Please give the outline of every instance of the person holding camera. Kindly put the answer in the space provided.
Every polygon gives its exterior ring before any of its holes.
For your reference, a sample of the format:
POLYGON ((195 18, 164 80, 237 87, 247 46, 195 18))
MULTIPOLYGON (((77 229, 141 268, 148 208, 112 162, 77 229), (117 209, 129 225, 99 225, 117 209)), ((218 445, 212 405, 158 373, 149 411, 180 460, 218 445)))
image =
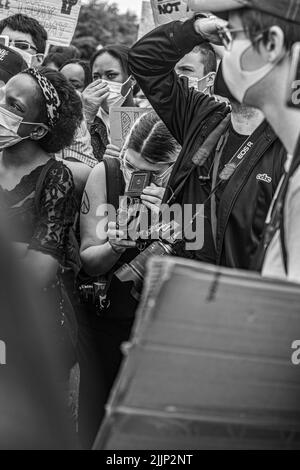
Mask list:
MULTIPOLYGON (((173 165, 180 151, 179 145, 156 114, 152 112, 142 116, 134 125, 119 158, 107 158, 93 169, 88 181, 83 199, 81 213, 81 257, 85 271, 93 278, 87 286, 80 286, 82 302, 82 321, 80 321, 78 354, 81 371, 79 406, 79 432, 85 447, 91 447, 104 415, 104 407, 120 366, 122 358, 120 347, 123 342, 129 339, 137 306, 137 300, 131 295, 132 283, 122 283, 114 276, 114 272, 124 264, 130 262, 138 253, 136 241, 126 238, 119 226, 121 222, 117 215, 110 222, 105 212, 108 205, 118 215, 119 205, 119 198, 129 191, 135 184, 137 191, 143 178, 146 185, 140 194, 139 201, 140 206, 156 213, 161 203, 173 165)), ((135 198, 133 204, 138 203, 135 198)))

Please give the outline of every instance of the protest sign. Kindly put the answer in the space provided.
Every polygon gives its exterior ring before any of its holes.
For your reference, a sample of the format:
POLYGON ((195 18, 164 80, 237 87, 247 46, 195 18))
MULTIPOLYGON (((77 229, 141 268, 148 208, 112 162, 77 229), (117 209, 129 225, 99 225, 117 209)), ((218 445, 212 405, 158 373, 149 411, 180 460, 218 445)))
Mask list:
POLYGON ((142 11, 140 23, 139 27, 138 38, 139 39, 141 38, 154 29, 155 29, 156 26, 154 22, 153 12, 151 8, 151 5, 150 0, 143 0, 142 3, 142 11))
POLYGON ((144 114, 151 111, 151 108, 125 107, 112 107, 110 111, 110 119, 111 139, 111 143, 121 149, 123 147, 126 138, 133 126, 136 120, 144 114))
POLYGON ((156 26, 167 23, 171 21, 180 20, 185 19, 191 14, 188 6, 188 0, 151 0, 151 4, 155 23, 156 26))
POLYGON ((73 37, 78 20, 81 4, 81 0, 6 0, 2 1, 0 0, 0 20, 18 13, 26 15, 35 19, 41 23, 48 33, 48 41, 50 44, 64 46, 69 46, 73 37))

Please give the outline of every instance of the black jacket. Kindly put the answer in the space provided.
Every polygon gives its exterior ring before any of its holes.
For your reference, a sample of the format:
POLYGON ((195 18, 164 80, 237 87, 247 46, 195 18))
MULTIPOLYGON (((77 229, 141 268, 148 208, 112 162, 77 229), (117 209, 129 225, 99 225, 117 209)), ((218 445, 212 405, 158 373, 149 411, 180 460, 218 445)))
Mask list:
MULTIPOLYGON (((219 103, 213 98, 189 88, 187 79, 178 77, 174 70, 175 64, 186 54, 203 41, 193 28, 193 19, 185 22, 174 22, 161 26, 144 37, 131 49, 129 56, 129 67, 153 107, 167 126, 172 134, 182 146, 182 150, 176 163, 168 185, 174 190, 182 182, 192 165, 192 157, 221 120, 231 111, 224 103, 219 103)), ((182 252, 183 256, 200 260, 205 262, 221 264, 225 266, 249 269, 253 255, 260 241, 267 213, 281 176, 286 155, 281 144, 277 138, 264 154, 260 155, 258 150, 256 157, 250 161, 246 157, 226 187, 219 206, 216 248, 211 229, 211 200, 205 204, 205 222, 204 245, 202 249, 196 252, 182 252), (256 176, 268 174, 272 179, 271 184, 258 180, 256 176)), ((209 174, 214 157, 214 151, 211 156, 203 167, 195 169, 177 197, 176 202, 182 204, 203 204, 211 193, 211 181, 200 185, 199 176, 209 174)), ((266 122, 263 126, 262 139, 270 139, 275 136, 266 122)), ((165 202, 171 193, 167 191, 165 202)))

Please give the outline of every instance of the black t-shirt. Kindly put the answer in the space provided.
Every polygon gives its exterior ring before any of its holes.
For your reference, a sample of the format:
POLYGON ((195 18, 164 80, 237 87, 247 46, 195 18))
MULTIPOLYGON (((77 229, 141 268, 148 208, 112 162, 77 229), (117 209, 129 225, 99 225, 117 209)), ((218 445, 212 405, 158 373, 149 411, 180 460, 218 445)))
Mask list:
MULTIPOLYGON (((245 142, 248 139, 249 135, 243 135, 236 132, 233 127, 230 121, 229 135, 221 156, 219 165, 219 169, 218 173, 219 175, 226 165, 245 142)), ((226 183, 220 185, 216 192, 216 211, 218 215, 219 205, 226 183)), ((219 179, 216 181, 219 182, 219 179)))

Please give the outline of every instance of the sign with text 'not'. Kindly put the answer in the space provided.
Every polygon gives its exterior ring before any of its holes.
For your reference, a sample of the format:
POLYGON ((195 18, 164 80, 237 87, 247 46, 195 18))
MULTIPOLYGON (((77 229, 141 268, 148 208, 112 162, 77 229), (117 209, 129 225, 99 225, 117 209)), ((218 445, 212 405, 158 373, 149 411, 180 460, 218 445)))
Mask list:
POLYGON ((155 23, 156 26, 167 23, 171 21, 180 20, 186 19, 189 15, 190 11, 188 7, 188 0, 151 0, 151 4, 155 23))
POLYGON ((18 13, 26 15, 35 19, 41 23, 48 32, 48 40, 50 44, 65 46, 69 46, 73 37, 78 20, 81 4, 81 0, 0 0, 0 20, 18 13))

